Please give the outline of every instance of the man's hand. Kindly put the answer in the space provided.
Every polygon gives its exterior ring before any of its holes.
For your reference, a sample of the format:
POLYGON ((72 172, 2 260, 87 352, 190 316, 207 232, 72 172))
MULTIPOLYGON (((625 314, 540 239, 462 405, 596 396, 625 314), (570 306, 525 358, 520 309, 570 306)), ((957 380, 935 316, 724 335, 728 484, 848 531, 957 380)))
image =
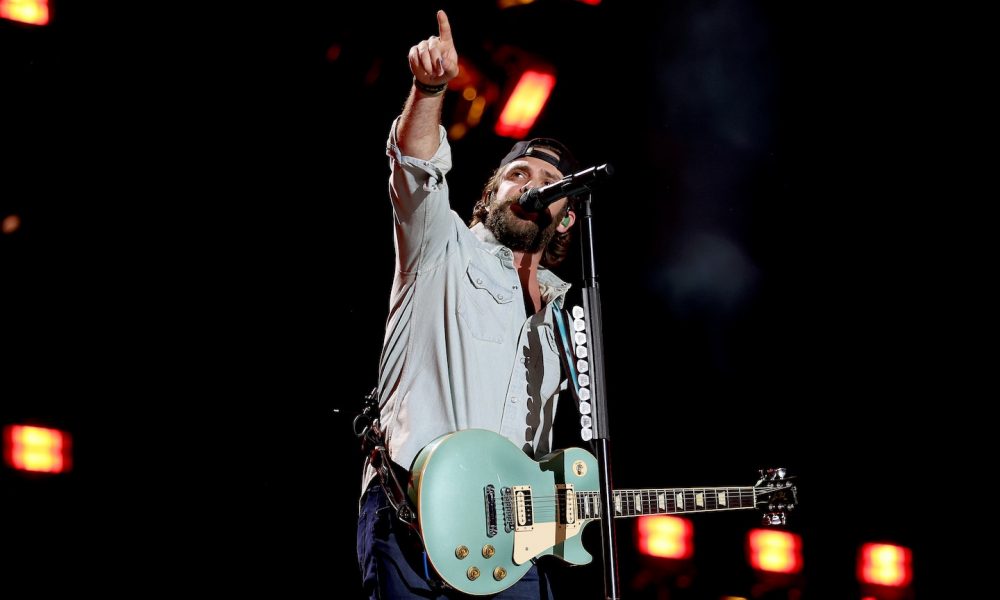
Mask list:
POLYGON ((422 83, 431 86, 440 85, 446 83, 458 75, 459 71, 458 62, 458 56, 453 42, 451 28, 446 13, 442 10, 438 10, 437 15, 439 34, 422 41, 411 48, 408 54, 409 65, 415 78, 422 83))

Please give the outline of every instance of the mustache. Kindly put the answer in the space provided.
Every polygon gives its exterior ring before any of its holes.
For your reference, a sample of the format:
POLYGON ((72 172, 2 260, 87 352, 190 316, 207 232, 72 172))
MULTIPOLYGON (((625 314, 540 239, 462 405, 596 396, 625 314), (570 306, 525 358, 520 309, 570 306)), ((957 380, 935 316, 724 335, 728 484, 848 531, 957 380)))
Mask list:
POLYGON ((521 216, 530 212, 529 210, 522 208, 518 211, 513 210, 512 206, 518 204, 522 194, 515 193, 502 199, 497 207, 500 211, 510 212, 513 216, 522 220, 531 222, 543 228, 551 224, 554 220, 546 209, 539 212, 532 212, 532 214, 537 215, 535 219, 527 219, 521 216))

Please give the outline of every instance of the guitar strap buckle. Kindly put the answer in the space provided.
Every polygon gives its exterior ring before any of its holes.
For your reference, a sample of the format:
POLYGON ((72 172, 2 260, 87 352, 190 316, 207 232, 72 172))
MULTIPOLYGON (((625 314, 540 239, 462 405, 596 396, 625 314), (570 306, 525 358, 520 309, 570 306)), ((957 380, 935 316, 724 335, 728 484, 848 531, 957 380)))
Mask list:
POLYGON ((389 457, 388 451, 383 444, 379 444, 372 451, 370 455, 370 462, 375 469, 388 500, 400 520, 416 530, 416 515, 410 503, 405 487, 396 471, 394 464, 389 457))

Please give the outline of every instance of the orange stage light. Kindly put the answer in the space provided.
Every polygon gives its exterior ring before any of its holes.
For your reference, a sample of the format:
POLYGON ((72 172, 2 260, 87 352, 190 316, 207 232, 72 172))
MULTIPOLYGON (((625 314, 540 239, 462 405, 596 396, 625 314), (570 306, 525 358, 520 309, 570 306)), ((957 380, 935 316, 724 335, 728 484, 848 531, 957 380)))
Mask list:
POLYGON ((10 20, 32 25, 47 25, 50 21, 50 10, 48 0, 0 0, 0 18, 4 18, 10 20))
POLYGON ((535 123, 550 95, 556 81, 555 74, 534 70, 526 70, 521 76, 502 111, 494 130, 498 135, 515 138, 523 138, 535 123))
POLYGON ((858 559, 858 580, 863 583, 891 587, 906 587, 912 579, 912 554, 909 548, 886 543, 866 543, 861 546, 858 559))
POLYGON ((791 574, 800 572, 803 566, 801 542, 800 536, 789 532, 763 529, 753 529, 748 534, 748 552, 751 565, 755 570, 777 573, 791 574))
POLYGON ((637 547, 640 553, 651 556, 674 559, 690 559, 693 555, 693 527, 690 521, 680 517, 657 515, 659 516, 642 516, 637 519, 637 547))
POLYGON ((11 425, 4 428, 4 456, 7 463, 15 469, 32 472, 51 473, 55 474, 69 472, 71 465, 71 439, 68 433, 55 429, 24 425, 11 425))

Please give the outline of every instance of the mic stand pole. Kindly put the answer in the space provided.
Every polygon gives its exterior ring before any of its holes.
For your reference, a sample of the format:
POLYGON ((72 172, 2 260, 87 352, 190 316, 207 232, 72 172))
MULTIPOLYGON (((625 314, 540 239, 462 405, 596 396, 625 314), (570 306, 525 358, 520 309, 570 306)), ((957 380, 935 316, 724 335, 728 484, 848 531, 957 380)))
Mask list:
POLYGON ((594 437, 592 441, 599 468, 600 490, 600 516, 603 546, 605 592, 607 600, 617 600, 620 596, 620 588, 615 535, 612 494, 611 464, 608 433, 608 416, 604 395, 605 391, 601 307, 594 254, 592 222, 592 193, 588 191, 578 207, 581 235, 581 251, 583 275, 583 306, 590 335, 589 353, 592 413, 594 437))

